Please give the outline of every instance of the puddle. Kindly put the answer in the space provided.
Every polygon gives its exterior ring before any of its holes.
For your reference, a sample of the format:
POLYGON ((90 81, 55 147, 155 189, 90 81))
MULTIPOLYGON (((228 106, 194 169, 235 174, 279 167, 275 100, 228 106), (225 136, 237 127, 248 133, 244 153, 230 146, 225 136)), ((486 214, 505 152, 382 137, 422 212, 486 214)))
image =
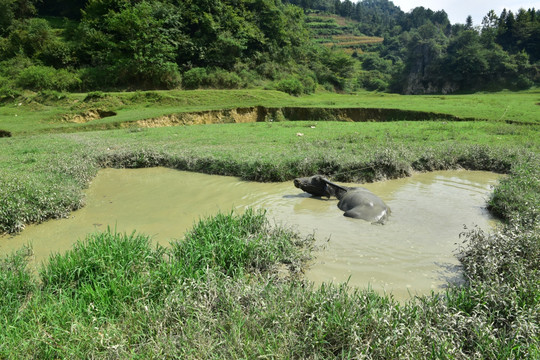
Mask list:
POLYGON ((42 224, 29 226, 19 235, 0 238, 0 254, 6 254, 31 242, 35 255, 35 264, 45 260, 53 252, 63 252, 71 248, 76 239, 83 239, 89 232, 106 230, 108 226, 121 232, 131 232, 135 230, 151 235, 156 242, 166 246, 171 239, 181 239, 185 231, 191 228, 198 219, 234 209, 241 211, 248 206, 267 209, 270 220, 290 226, 302 233, 314 233, 324 249, 316 253, 316 258, 306 276, 315 283, 349 281, 350 285, 362 287, 370 286, 376 290, 392 292, 397 299, 407 298, 410 294, 425 294, 433 290, 438 291, 450 281, 459 281, 458 262, 454 255, 464 225, 487 229, 495 223, 485 208, 485 201, 500 175, 487 172, 459 171, 446 171, 418 174, 408 178, 362 185, 381 197, 391 207, 392 213, 386 225, 372 225, 361 220, 346 218, 337 207, 337 200, 316 199, 294 187, 292 181, 283 183, 265 183, 245 182, 233 177, 213 176, 161 168, 142 169, 105 169, 100 171, 86 192, 87 205, 67 219, 52 220, 42 224))

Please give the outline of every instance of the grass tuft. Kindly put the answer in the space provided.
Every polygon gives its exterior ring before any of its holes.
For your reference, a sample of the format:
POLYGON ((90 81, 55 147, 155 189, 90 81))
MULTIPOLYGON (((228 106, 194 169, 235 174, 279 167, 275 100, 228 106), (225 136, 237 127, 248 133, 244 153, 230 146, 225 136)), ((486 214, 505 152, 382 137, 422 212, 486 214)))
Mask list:
POLYGON ((270 228, 264 212, 248 209, 244 214, 238 215, 232 214, 219 214, 214 217, 202 220, 190 231, 186 234, 184 240, 173 243, 172 248, 173 262, 178 263, 183 277, 196 279, 205 277, 207 270, 211 269, 229 277, 242 277, 249 273, 267 273, 271 271, 275 272, 278 265, 282 264, 287 265, 292 274, 301 271, 303 265, 308 259, 308 255, 297 250, 301 248, 309 248, 309 242, 315 239, 302 239, 295 233, 284 228, 274 229, 270 228))
POLYGON ((22 248, 22 249, 0 260, 0 288, 2 292, 0 299, 0 323, 3 327, 8 326, 10 320, 16 317, 19 310, 23 305, 36 289, 36 284, 31 272, 27 267, 28 258, 33 254, 31 248, 22 248))
POLYGON ((40 278, 45 292, 74 299, 81 309, 93 308, 94 312, 104 317, 117 315, 120 308, 136 300, 157 295, 153 291, 152 282, 149 278, 159 267, 165 249, 158 247, 152 250, 149 236, 137 234, 119 234, 110 230, 105 232, 92 234, 86 240, 77 242, 73 249, 63 254, 53 254, 40 272, 40 278))

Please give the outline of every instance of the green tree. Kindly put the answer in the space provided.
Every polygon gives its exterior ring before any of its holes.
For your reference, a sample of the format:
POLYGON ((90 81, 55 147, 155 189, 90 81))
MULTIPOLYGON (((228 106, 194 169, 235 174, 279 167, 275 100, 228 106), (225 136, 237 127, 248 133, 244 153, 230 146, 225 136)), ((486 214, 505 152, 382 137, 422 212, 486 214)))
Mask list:
POLYGON ((426 93, 438 91, 443 75, 441 71, 441 64, 446 52, 447 40, 441 29, 429 22, 415 30, 411 31, 410 39, 407 45, 407 55, 404 64, 403 70, 394 83, 393 89, 402 92, 410 94, 426 93))
POLYGON ((466 19, 465 26, 466 29, 468 30, 472 30, 473 28, 473 20, 471 15, 468 15, 466 19))
POLYGON ((35 5, 38 0, 0 0, 0 35, 5 34, 10 26, 12 25, 15 20, 28 18, 34 16, 36 13, 36 9, 35 5))
POLYGON ((8 55, 14 56, 17 54, 21 53, 30 58, 35 57, 56 38, 51 28, 46 20, 39 18, 29 18, 31 19, 18 20, 14 21, 10 28, 10 32, 8 38, 8 55))
POLYGON ((320 49, 312 49, 312 58, 319 61, 314 61, 311 65, 316 75, 318 82, 322 84, 329 84, 338 90, 348 90, 355 75, 356 71, 356 61, 350 56, 341 51, 336 51, 325 48, 320 49))
POLYGON ((472 89, 476 87, 484 81, 487 74, 489 73, 490 65, 486 57, 486 52, 480 41, 480 36, 475 30, 466 30, 461 33, 455 38, 451 40, 447 48, 447 55, 444 61, 444 71, 448 74, 451 81, 457 83, 459 88, 466 89, 472 89))
MULTIPOLYGON (((124 5, 116 3, 99 22, 93 17, 104 10, 99 7, 93 8, 91 12, 85 12, 82 27, 86 41, 83 47, 83 51, 88 53, 94 65, 103 65, 113 67, 117 83, 124 85, 137 85, 145 87, 174 87, 178 85, 180 80, 177 66, 174 60, 176 55, 175 28, 166 28, 171 6, 158 2, 141 1, 133 5, 124 5)), ((91 1, 89 5, 103 5, 103 1, 91 1)))

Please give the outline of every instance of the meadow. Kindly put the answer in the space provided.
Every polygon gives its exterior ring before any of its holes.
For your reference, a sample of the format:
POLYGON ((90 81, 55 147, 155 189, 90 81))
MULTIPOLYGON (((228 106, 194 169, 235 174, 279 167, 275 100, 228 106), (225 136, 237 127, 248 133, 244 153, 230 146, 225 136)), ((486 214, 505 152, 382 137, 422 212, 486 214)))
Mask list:
POLYGON ((250 89, 251 90, 210 90, 188 91, 178 90, 162 91, 105 93, 100 92, 76 94, 47 91, 36 93, 26 93, 19 97, 1 99, 0 114, 0 130, 7 131, 14 135, 25 135, 51 131, 64 132, 118 128, 140 120, 178 113, 260 106, 268 107, 355 108, 396 109, 431 112, 455 116, 462 119, 534 124, 539 124, 538 107, 540 90, 536 89, 519 92, 482 93, 461 95, 438 95, 412 96, 372 92, 357 93, 353 95, 329 93, 317 93, 312 95, 297 97, 278 91, 250 89), (116 115, 93 120, 92 124, 71 122, 64 119, 96 109, 115 113, 116 115))
POLYGON ((540 284, 538 280, 540 259, 540 144, 538 140, 540 92, 536 91, 444 96, 405 96, 365 92, 353 95, 319 94, 297 98, 275 91, 206 91, 68 94, 54 93, 30 94, 3 102, 0 108, 0 128, 13 136, 0 138, 0 233, 24 231, 25 225, 65 216, 84 205, 83 191, 101 167, 163 167, 233 176, 259 181, 284 181, 321 172, 339 181, 363 182, 408 176, 414 172, 459 168, 500 172, 509 175, 495 189, 487 205, 504 223, 490 234, 474 229, 465 233, 463 246, 457 250, 468 284, 449 288, 445 293, 415 298, 403 305, 369 290, 329 284, 316 289, 301 277, 302 270, 310 256, 313 239, 304 239, 288 229, 270 226, 263 213, 223 214, 202 221, 169 248, 154 248, 144 234, 118 234, 113 231, 91 234, 70 252, 52 257, 35 275, 25 266, 32 249, 5 256, 0 262, 0 287, 6 295, 0 301, 0 358, 167 357, 198 358, 446 358, 469 359, 530 358, 539 357, 540 284), (457 116, 464 121, 443 120, 375 122, 273 121, 253 123, 141 128, 134 121, 177 113, 253 106, 343 108, 357 107, 413 110, 457 116), (65 115, 77 114, 92 109, 102 109, 117 114, 82 124, 65 121, 65 115), (95 131, 94 122, 107 131, 95 131))

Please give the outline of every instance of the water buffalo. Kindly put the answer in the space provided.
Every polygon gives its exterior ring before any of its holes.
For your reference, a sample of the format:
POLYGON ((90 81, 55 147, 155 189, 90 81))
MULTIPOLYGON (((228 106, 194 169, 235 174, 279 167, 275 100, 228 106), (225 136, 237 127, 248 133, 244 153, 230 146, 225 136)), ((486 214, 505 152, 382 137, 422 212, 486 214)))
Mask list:
POLYGON ((312 177, 296 178, 294 181, 294 185, 302 190, 315 196, 321 196, 329 197, 334 196, 339 200, 338 204, 338 208, 345 212, 344 216, 361 219, 375 223, 384 224, 390 213, 390 208, 378 197, 367 189, 360 187, 347 187, 341 186, 330 181, 321 175, 310 176, 312 177))

